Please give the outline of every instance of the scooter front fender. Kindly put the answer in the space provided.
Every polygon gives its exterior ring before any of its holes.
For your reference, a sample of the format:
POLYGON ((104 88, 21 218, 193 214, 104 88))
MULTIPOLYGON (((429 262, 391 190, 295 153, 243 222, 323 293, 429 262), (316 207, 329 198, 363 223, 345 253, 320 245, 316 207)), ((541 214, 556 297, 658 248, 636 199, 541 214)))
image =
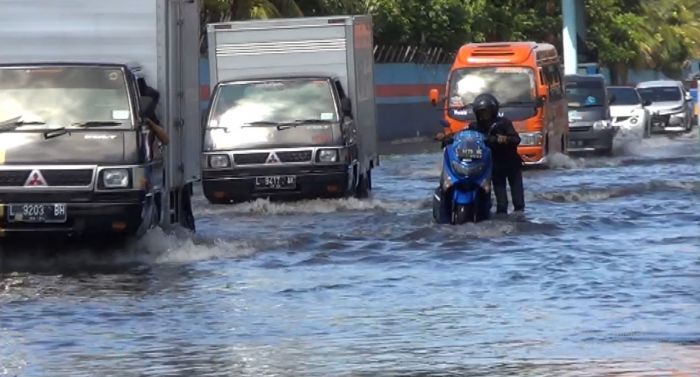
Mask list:
POLYGON ((474 203, 476 199, 476 191, 462 191, 455 189, 453 195, 453 203, 461 205, 468 205, 474 203))

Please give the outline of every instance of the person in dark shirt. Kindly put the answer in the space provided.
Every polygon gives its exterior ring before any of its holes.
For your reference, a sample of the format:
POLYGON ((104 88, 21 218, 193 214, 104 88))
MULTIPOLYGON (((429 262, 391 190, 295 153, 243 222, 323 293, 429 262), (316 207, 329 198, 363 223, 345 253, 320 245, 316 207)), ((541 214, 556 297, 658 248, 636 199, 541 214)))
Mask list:
POLYGON ((477 121, 470 123, 468 128, 481 132, 487 139, 487 144, 492 151, 493 165, 492 182, 497 204, 497 214, 506 214, 508 209, 508 200, 506 188, 506 181, 510 186, 514 209, 517 212, 523 212, 525 206, 522 173, 522 166, 523 162, 516 149, 521 141, 518 133, 514 128, 512 122, 504 116, 499 116, 499 104, 496 98, 489 94, 481 94, 475 98, 472 107, 477 121))
POLYGON ((145 109, 141 109, 145 117, 145 121, 149 128, 153 133, 163 144, 168 145, 169 141, 168 135, 164 128, 160 126, 160 122, 155 112, 160 96, 159 92, 155 89, 147 85, 143 77, 138 77, 137 82, 139 90, 141 96, 151 98, 151 101, 145 109))

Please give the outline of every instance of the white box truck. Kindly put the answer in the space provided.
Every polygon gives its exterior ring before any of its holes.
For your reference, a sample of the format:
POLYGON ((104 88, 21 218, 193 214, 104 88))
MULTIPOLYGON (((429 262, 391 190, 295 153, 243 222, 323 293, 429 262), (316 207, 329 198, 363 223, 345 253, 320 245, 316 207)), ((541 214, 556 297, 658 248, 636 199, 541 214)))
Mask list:
POLYGON ((371 171, 378 163, 376 117, 374 85, 373 31, 371 16, 340 16, 221 23, 207 25, 212 94, 204 132, 202 163, 202 185, 205 196, 212 204, 245 201, 261 197, 275 198, 284 197, 306 198, 355 196, 366 197, 371 189, 371 171))
POLYGON ((200 178, 201 132, 198 73, 199 43, 199 3, 193 0, 126 0, 114 1, 74 0, 0 0, 0 218, 0 235, 25 234, 38 231, 87 236, 97 235, 123 238, 141 234, 154 225, 180 224, 194 228, 189 201, 192 183, 200 178), (162 144, 154 137, 158 129, 147 121, 158 121, 170 138, 162 144))

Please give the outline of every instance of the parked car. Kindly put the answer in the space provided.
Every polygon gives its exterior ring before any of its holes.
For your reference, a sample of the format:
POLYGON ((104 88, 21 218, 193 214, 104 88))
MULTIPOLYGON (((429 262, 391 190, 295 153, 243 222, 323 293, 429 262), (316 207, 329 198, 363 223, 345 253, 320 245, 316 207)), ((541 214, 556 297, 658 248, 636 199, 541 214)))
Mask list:
POLYGON ((611 155, 613 147, 613 140, 617 130, 611 123, 610 102, 603 75, 565 75, 565 87, 569 118, 569 152, 575 152, 579 151, 598 152, 611 155))
POLYGON ((639 93, 634 87, 616 86, 609 86, 608 93, 611 99, 611 103, 610 110, 612 118, 613 126, 618 128, 621 132, 638 134, 644 138, 650 137, 651 131, 651 115, 649 111, 646 107, 652 103, 647 100, 643 100, 639 93))
POLYGON ((637 89, 643 99, 652 102, 648 108, 652 115, 652 130, 671 131, 690 131, 692 127, 693 107, 693 101, 690 93, 686 91, 683 85, 680 81, 665 80, 658 80, 639 83, 637 89))

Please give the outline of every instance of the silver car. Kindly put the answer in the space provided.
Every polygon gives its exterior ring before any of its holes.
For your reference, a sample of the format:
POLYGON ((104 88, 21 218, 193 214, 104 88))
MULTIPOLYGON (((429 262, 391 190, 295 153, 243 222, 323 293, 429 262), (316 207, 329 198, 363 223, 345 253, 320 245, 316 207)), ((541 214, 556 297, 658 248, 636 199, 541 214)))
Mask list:
POLYGON ((650 102, 648 109, 652 115, 652 129, 666 131, 690 131, 692 127, 692 118, 693 114, 692 97, 685 89, 680 81, 664 80, 643 82, 637 85, 637 89, 643 99, 650 102))

